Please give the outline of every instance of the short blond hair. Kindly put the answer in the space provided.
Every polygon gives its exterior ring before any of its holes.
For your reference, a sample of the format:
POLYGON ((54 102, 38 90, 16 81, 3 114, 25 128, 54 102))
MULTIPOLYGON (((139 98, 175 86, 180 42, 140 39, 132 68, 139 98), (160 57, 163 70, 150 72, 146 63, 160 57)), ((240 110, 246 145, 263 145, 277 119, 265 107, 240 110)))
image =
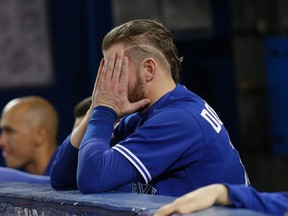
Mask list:
POLYGON ((113 45, 120 42, 125 44, 127 46, 132 46, 134 47, 128 55, 129 57, 134 58, 134 60, 138 61, 149 56, 152 56, 156 58, 164 64, 164 61, 167 61, 169 65, 172 77, 175 82, 179 82, 179 78, 180 66, 183 59, 178 56, 178 52, 174 43, 171 32, 162 24, 159 21, 147 19, 140 19, 127 22, 113 29, 105 35, 102 44, 102 50, 106 50, 113 45))

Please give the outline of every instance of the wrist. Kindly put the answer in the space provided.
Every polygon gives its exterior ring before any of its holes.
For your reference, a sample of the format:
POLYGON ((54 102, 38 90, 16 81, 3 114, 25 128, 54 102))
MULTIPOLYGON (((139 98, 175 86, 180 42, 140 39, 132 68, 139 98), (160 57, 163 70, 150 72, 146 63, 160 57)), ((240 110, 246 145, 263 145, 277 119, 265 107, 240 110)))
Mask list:
POLYGON ((97 103, 94 108, 95 109, 97 107, 106 107, 112 109, 117 115, 117 117, 121 115, 121 113, 119 109, 115 106, 113 104, 103 103, 97 103))
POLYGON ((112 108, 108 106, 102 105, 96 105, 98 106, 94 107, 93 111, 92 111, 90 120, 94 120, 99 118, 99 116, 99 114, 101 118, 100 119, 104 120, 105 122, 110 121, 114 124, 118 117, 118 115, 116 111, 112 108))
POLYGON ((232 204, 231 199, 230 201, 228 189, 224 184, 215 184, 216 192, 217 195, 215 203, 221 205, 228 205, 232 204))

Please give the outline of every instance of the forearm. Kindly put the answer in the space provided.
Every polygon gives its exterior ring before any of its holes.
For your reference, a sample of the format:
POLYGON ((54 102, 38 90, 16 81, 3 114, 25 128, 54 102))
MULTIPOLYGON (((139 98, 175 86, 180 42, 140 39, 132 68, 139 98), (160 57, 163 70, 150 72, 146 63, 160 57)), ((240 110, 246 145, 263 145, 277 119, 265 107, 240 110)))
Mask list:
POLYGON ((92 106, 86 113, 84 118, 81 122, 72 132, 70 140, 71 143, 74 147, 79 149, 80 144, 83 138, 87 128, 87 126, 89 122, 92 111, 92 106))
POLYGON ((287 192, 279 193, 274 193, 260 192, 256 191, 253 187, 249 187, 244 185, 227 185, 229 192, 229 196, 234 206, 238 208, 245 208, 263 212, 266 213, 274 215, 284 215, 284 214, 288 209, 288 194, 287 192))
POLYGON ((92 110, 92 111, 89 123, 80 145, 80 149, 84 147, 91 140, 97 138, 95 139, 100 139, 109 146, 112 133, 114 129, 114 124, 116 120, 118 117, 116 113, 113 109, 103 106, 98 106, 92 110))
POLYGON ((51 170, 50 176, 51 182, 51 186, 55 189, 62 190, 66 190, 73 189, 77 188, 76 176, 77 172, 78 154, 78 149, 71 145, 70 140, 70 136, 68 136, 61 145, 59 149, 59 151, 52 165, 51 170))
POLYGON ((228 196, 228 191, 226 187, 222 184, 212 184, 200 188, 186 194, 176 199, 171 203, 162 207, 156 212, 155 216, 167 216, 173 214, 171 213, 176 213, 185 214, 190 213, 208 208, 216 204, 217 205, 226 205, 230 204, 230 200, 228 196))
POLYGON ((114 128, 113 126, 117 116, 115 112, 111 109, 106 107, 96 107, 93 111, 87 130, 79 149, 79 159, 77 176, 78 188, 83 193, 92 193, 109 191, 120 185, 125 184, 126 180, 132 178, 133 174, 133 166, 120 154, 116 151, 110 148, 110 139, 114 128))

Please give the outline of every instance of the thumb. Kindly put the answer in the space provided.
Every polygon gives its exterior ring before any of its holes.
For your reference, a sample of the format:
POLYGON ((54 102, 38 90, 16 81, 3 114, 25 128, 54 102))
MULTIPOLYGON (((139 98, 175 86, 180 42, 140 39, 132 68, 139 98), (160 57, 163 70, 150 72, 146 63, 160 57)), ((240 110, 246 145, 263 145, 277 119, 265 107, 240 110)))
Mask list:
POLYGON ((150 99, 142 99, 142 100, 135 102, 131 104, 130 105, 130 110, 127 112, 131 113, 136 111, 140 109, 145 107, 146 106, 150 104, 150 99))

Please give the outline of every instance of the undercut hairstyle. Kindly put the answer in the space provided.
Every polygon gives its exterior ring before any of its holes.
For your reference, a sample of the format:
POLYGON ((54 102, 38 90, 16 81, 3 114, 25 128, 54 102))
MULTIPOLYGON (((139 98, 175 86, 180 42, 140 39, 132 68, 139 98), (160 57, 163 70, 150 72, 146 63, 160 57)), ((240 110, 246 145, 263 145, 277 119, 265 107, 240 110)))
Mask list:
POLYGON ((140 19, 127 22, 113 29, 105 35, 102 44, 102 50, 106 50, 113 45, 117 43, 123 43, 126 47, 125 54, 136 63, 138 63, 148 57, 153 57, 158 60, 160 64, 165 67, 167 65, 171 71, 171 75, 175 83, 179 82, 179 78, 180 66, 183 58, 178 56, 178 52, 173 40, 172 34, 164 25, 159 22, 155 20, 144 19, 140 19))

